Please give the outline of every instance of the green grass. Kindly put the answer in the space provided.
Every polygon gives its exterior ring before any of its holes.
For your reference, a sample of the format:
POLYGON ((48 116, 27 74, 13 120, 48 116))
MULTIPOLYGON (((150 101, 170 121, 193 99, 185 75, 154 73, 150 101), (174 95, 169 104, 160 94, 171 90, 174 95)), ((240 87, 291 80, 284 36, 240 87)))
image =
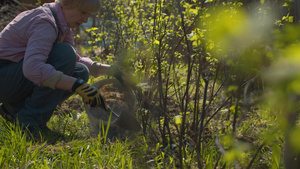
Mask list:
MULTIPOLYGON (((99 135, 95 137, 90 136, 89 122, 85 112, 76 112, 74 109, 71 113, 54 115, 48 123, 49 128, 66 136, 62 138, 49 137, 44 139, 45 141, 34 141, 24 134, 17 128, 0 118, 0 168, 102 168, 178 168, 178 150, 170 151, 160 143, 156 143, 152 140, 144 137, 139 133, 136 138, 111 141, 99 135)), ((260 108, 257 112, 251 114, 239 125, 237 135, 235 141, 230 137, 231 129, 230 127, 226 129, 226 120, 218 126, 226 130, 219 132, 219 137, 220 141, 227 153, 221 155, 218 149, 213 138, 215 134, 208 135, 208 141, 203 144, 202 155, 204 168, 214 168, 216 164, 219 166, 226 166, 226 168, 234 168, 233 162, 237 160, 242 167, 246 167, 250 162, 260 145, 265 141, 265 146, 259 153, 252 166, 256 168, 273 168, 280 167, 281 161, 281 148, 282 144, 278 141, 281 134, 276 130, 276 117, 269 114, 269 109, 260 108), (269 133, 273 129, 277 134, 269 133), (272 153, 273 148, 277 150, 272 153)), ((191 140, 186 148, 185 146, 184 168, 197 168, 197 153, 191 140)), ((190 136, 186 135, 187 139, 190 136)), ((211 126, 214 126, 212 122, 211 126)))
POLYGON ((88 121, 84 113, 79 113, 77 118, 70 116, 55 115, 47 125, 52 129, 66 135, 65 139, 47 138, 43 138, 46 140, 51 140, 51 142, 47 141, 43 142, 37 142, 29 138, 26 134, 22 134, 20 130, 12 125, 8 124, 1 118, 0 123, 1 132, 0 139, 0 168, 80 168, 135 168, 140 166, 143 167, 145 162, 141 156, 146 149, 139 143, 144 141, 142 138, 138 137, 134 140, 129 141, 125 140, 121 141, 117 140, 113 142, 100 137, 96 138, 89 137, 88 121))

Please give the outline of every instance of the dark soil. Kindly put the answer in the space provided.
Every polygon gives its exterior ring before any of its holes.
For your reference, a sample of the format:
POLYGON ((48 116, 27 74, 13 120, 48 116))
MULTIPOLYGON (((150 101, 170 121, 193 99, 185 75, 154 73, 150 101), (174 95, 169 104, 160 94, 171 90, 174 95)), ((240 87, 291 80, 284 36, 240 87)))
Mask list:
POLYGON ((29 4, 21 3, 3 3, 5 4, 0 4, 0 31, 2 31, 6 25, 10 22, 20 13, 24 11, 32 9, 37 7, 37 6, 29 4))

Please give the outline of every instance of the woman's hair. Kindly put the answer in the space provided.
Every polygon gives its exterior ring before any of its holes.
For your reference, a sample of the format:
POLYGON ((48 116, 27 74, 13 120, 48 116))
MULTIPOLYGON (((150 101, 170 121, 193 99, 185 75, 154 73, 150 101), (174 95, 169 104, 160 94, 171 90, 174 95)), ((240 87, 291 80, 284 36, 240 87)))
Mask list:
POLYGON ((99 11, 101 6, 100 1, 101 0, 55 0, 55 2, 62 4, 60 5, 65 5, 70 7, 71 8, 78 8, 86 12, 93 13, 95 13, 99 11))

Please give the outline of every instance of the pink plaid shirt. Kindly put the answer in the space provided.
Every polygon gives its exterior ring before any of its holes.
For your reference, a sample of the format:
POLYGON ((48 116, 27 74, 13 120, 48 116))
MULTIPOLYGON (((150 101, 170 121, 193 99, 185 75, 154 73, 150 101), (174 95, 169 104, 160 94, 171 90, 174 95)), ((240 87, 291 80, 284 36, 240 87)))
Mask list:
MULTIPOLYGON (((40 7, 31 10, 22 12, 7 25, 0 33, 0 59, 11 60, 9 61, 18 62, 23 59, 23 72, 26 78, 38 85, 55 74, 56 72, 55 68, 51 65, 46 63, 48 56, 57 37, 58 31, 54 18, 51 13, 40 7)), ((49 3, 42 6, 50 8, 56 15, 58 22, 58 26, 60 30, 60 38, 64 32, 65 33, 64 42, 74 46, 74 41, 72 35, 72 30, 68 26, 60 4, 56 3, 49 3)), ((84 57, 80 57, 77 53, 77 60, 89 67, 93 62, 90 58, 84 57)))

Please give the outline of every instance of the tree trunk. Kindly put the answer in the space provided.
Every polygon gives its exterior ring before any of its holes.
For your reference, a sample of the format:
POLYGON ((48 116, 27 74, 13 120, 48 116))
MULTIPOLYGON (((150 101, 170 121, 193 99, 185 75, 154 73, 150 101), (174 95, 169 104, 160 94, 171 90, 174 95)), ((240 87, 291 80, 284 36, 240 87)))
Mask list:
POLYGON ((294 23, 299 23, 300 17, 300 0, 294 0, 294 15, 295 19, 294 17, 294 23))

